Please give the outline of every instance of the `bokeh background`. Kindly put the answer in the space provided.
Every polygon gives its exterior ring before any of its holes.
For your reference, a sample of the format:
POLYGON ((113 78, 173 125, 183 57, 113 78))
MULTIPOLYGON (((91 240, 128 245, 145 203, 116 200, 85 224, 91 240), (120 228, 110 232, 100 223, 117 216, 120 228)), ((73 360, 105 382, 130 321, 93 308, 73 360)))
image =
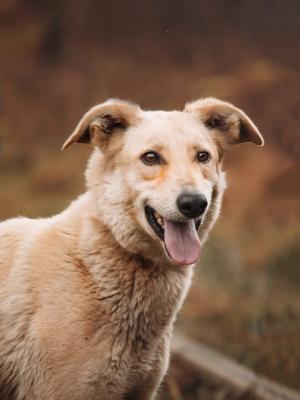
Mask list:
POLYGON ((300 389, 300 105, 300 2, 296 0, 172 0, 142 2, 137 0, 114 1, 83 0, 2 0, 0 4, 0 220, 21 214, 32 217, 47 216, 60 211, 77 195, 84 190, 83 170, 90 151, 84 144, 62 153, 60 147, 81 116, 89 107, 110 97, 118 97, 132 100, 147 108, 181 109, 186 101, 209 95, 231 101, 250 114, 266 139, 266 147, 259 148, 250 144, 237 147, 228 154, 225 164, 229 183, 222 214, 203 251, 201 262, 197 269, 193 286, 176 326, 191 336, 220 350, 258 371, 289 386, 300 389))

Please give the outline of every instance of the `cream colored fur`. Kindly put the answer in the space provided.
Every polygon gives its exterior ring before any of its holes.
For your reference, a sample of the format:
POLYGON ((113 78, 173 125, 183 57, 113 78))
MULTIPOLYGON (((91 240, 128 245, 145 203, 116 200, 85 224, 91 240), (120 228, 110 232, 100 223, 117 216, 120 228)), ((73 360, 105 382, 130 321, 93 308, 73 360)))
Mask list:
POLYGON ((194 267, 177 265, 168 258, 161 241, 155 234, 145 218, 144 206, 147 202, 162 216, 179 221, 183 219, 176 207, 176 198, 182 189, 189 188, 205 194, 209 204, 198 233, 203 243, 218 215, 226 180, 221 169, 222 154, 230 144, 246 141, 262 144, 263 140, 257 129, 245 114, 230 104, 213 99, 207 99, 188 104, 184 112, 143 111, 136 105, 118 100, 111 100, 95 107, 84 116, 64 147, 76 142, 89 142, 95 147, 86 171, 87 191, 61 213, 51 218, 34 220, 21 217, 0 223, 0 400, 153 400, 168 367, 170 342, 174 320, 190 285, 194 267), (139 157, 147 150, 155 150, 161 153, 166 161, 164 165, 145 166, 139 157), (212 159, 206 164, 201 165, 195 161, 194 153, 199 149, 209 151, 212 159))

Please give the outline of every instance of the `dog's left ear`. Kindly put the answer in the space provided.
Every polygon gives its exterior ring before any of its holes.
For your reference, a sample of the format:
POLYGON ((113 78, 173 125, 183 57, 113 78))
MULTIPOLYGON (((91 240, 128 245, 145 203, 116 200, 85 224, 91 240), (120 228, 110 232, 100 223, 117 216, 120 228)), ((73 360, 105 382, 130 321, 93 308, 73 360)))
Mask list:
POLYGON ((202 122, 208 129, 212 131, 214 138, 220 145, 223 149, 232 144, 237 144, 245 142, 251 142, 261 146, 264 144, 264 140, 257 127, 243 111, 227 102, 212 98, 206 98, 187 104, 184 111, 193 113, 199 116, 202 122))
POLYGON ((62 151, 74 143, 87 143, 102 148, 108 144, 112 136, 125 130, 130 126, 134 124, 138 121, 138 115, 140 111, 139 106, 129 102, 117 99, 112 99, 95 106, 86 113, 79 122, 74 131, 62 146, 62 151))

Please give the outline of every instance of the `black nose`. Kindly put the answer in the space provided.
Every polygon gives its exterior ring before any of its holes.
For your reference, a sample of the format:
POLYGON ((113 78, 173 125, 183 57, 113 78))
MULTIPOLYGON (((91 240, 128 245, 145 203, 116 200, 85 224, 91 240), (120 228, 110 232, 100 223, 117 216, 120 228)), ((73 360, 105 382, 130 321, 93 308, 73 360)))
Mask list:
POLYGON ((177 205, 179 210, 185 217, 190 218, 196 218, 202 215, 204 212, 206 208, 208 203, 206 198, 203 194, 197 193, 183 192, 177 199, 177 205))

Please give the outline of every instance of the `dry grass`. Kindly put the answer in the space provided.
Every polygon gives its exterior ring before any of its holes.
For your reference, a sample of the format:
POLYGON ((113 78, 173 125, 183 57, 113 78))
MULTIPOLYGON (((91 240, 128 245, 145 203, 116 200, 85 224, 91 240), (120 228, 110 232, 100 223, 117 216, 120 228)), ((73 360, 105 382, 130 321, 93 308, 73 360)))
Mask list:
MULTIPOLYGON (((299 71, 300 57, 295 50, 299 41, 299 32, 292 23, 291 1, 282 11, 277 11, 285 28, 278 36, 275 31, 263 32, 261 27, 250 31, 242 30, 257 25, 246 23, 235 31, 233 26, 228 27, 229 13, 222 19, 220 12, 228 12, 224 4, 212 2, 205 10, 219 24, 195 23, 204 6, 199 4, 196 15, 189 14, 184 29, 180 26, 186 11, 180 13, 174 28, 168 33, 168 23, 153 24, 155 16, 149 7, 137 22, 141 35, 119 32, 116 24, 109 42, 107 28, 97 26, 96 1, 91 11, 86 3, 80 13, 66 1, 60 2, 60 8, 47 1, 44 8, 31 0, 25 9, 18 0, 11 0, 0 6, 0 53, 2 57, 0 91, 0 220, 17 215, 44 216, 55 214, 84 189, 83 170, 89 151, 81 145, 61 154, 60 146, 87 107, 108 97, 124 97, 138 102, 147 107, 181 108, 185 101, 207 95, 218 96, 235 102, 252 116, 267 139, 267 145, 263 149, 247 146, 236 149, 227 157, 226 167, 229 171, 229 186, 221 219, 205 249, 194 285, 178 325, 190 334, 224 351, 276 379, 299 388, 300 361, 299 324, 300 312, 299 277, 300 200, 299 71)), ((177 372, 176 383, 171 383, 172 399, 189 398, 177 372)), ((253 14, 254 3, 249 1, 238 11, 247 16, 246 9, 253 14)), ((265 8, 259 5, 261 19, 265 8)), ((270 24, 269 11, 264 22, 270 24)), ((134 26, 126 20, 128 30, 134 26)))

